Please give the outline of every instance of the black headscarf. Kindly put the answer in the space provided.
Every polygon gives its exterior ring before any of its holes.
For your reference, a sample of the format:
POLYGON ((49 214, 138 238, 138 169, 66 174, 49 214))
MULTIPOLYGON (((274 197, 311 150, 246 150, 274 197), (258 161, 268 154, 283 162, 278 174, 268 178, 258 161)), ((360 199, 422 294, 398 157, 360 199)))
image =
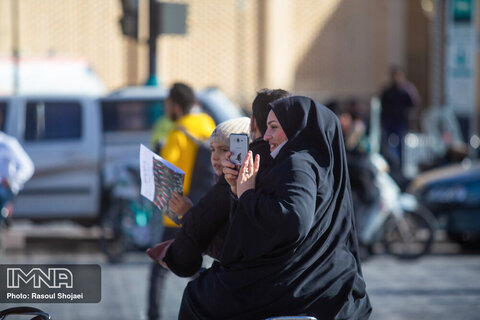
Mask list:
MULTIPOLYGON (((287 98, 270 104, 288 139, 288 141, 281 152, 285 155, 294 151, 306 150, 315 155, 319 163, 323 167, 328 167, 338 170, 335 177, 337 182, 348 183, 348 176, 346 176, 346 161, 344 144, 340 126, 338 119, 329 109, 317 102, 307 97, 298 96, 287 98)), ((346 189, 345 185, 342 189, 346 189)))
POLYGON ((230 216, 230 227, 226 237, 221 265, 217 264, 188 285, 185 291, 181 309, 181 319, 262 319, 274 316, 291 315, 311 315, 321 319, 368 319, 371 309, 359 263, 346 158, 340 126, 337 117, 324 106, 307 97, 288 97, 270 104, 289 140, 257 181, 256 188, 244 192, 230 216))
POLYGON ((326 185, 327 180, 320 180, 318 186, 319 194, 324 188, 332 187, 334 198, 336 202, 330 209, 332 214, 350 217, 352 229, 348 232, 351 244, 350 250, 355 254, 359 266, 358 251, 358 245, 355 228, 350 184, 347 166, 347 160, 341 127, 337 116, 327 108, 316 101, 307 97, 298 96, 270 104, 289 141, 284 146, 283 155, 299 150, 308 150, 315 158, 320 166, 326 168, 334 183, 330 186, 326 185))
POLYGON ((355 255, 359 266, 358 245, 354 223, 352 198, 347 166, 347 161, 342 132, 337 116, 327 108, 313 99, 301 96, 297 96, 276 101, 270 105, 289 141, 284 145, 277 158, 277 162, 295 152, 308 152, 315 160, 321 168, 325 169, 326 176, 318 181, 317 194, 325 194, 325 190, 331 189, 332 203, 323 214, 331 215, 336 217, 343 216, 351 224, 348 232, 351 252, 355 255))

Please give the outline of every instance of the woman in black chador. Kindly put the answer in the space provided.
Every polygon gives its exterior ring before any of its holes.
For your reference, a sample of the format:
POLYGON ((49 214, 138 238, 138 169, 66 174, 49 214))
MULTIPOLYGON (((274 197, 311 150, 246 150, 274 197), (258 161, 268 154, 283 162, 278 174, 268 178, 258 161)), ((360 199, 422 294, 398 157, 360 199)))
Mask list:
POLYGON ((263 319, 274 316, 299 315, 310 315, 322 319, 368 319, 371 309, 358 257, 351 196, 343 139, 337 117, 325 107, 308 97, 289 97, 271 103, 272 110, 267 119, 267 131, 264 138, 269 144, 273 160, 257 179, 259 156, 253 162, 251 151, 240 169, 237 184, 238 199, 230 214, 229 226, 220 263, 215 264, 188 285, 184 293, 179 319, 263 319))

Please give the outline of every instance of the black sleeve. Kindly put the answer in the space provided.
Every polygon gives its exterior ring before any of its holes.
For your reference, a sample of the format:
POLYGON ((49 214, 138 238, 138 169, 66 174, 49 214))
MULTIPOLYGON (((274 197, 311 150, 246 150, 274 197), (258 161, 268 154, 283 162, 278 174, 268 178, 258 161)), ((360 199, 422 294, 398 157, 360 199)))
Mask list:
POLYGON ((191 276, 197 272, 201 266, 202 262, 202 255, 205 251, 212 240, 222 227, 228 223, 228 217, 230 209, 230 204, 229 187, 225 180, 221 179, 200 201, 187 212, 182 220, 182 226, 175 238, 175 240, 169 248, 164 259, 171 271, 180 276, 185 277, 191 276))
POLYGON ((312 225, 315 211, 317 187, 315 179, 316 175, 311 166, 304 162, 295 166, 290 163, 280 169, 281 173, 274 182, 274 192, 270 193, 259 190, 247 190, 239 199, 235 211, 231 213, 230 222, 230 228, 226 239, 222 257, 222 263, 226 264, 238 261, 248 261, 266 255, 279 255, 295 246, 306 234, 312 225))
POLYGON ((189 277, 194 275, 201 267, 203 259, 202 252, 198 247, 193 239, 189 238, 183 229, 180 229, 176 236, 175 240, 168 249, 164 259, 170 270, 177 275, 181 277, 189 277))
POLYGON ((227 223, 230 210, 230 189, 228 184, 223 178, 202 198, 198 204, 191 208, 191 209, 185 216, 182 222, 182 229, 184 229, 186 234, 193 240, 203 253, 207 247, 219 230, 227 223))

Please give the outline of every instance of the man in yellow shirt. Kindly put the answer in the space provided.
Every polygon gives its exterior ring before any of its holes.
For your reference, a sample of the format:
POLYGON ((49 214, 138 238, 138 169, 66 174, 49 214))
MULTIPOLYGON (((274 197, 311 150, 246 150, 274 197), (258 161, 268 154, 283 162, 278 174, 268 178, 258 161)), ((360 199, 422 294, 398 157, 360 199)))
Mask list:
MULTIPOLYGON (((196 102, 193 90, 185 84, 181 83, 175 83, 171 88, 168 97, 165 102, 165 113, 168 118, 174 122, 174 127, 169 133, 160 154, 165 159, 185 172, 184 185, 184 194, 188 196, 190 191, 193 170, 195 162, 198 146, 186 133, 199 140, 207 140, 215 128, 215 123, 211 117, 203 113, 190 113, 196 102)), ((161 319, 160 308, 162 296, 163 282, 167 271, 159 264, 155 262, 152 264, 149 295, 148 320, 154 320, 161 319)), ((165 215, 163 215, 163 219, 164 229, 161 240, 162 242, 174 238, 179 226, 165 215)))

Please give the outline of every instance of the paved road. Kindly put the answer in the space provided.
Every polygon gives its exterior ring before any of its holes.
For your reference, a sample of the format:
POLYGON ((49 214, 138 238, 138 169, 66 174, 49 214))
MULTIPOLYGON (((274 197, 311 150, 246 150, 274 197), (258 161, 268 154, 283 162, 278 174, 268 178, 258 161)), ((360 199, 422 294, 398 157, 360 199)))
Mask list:
MULTIPOLYGON (((387 256, 376 256, 364 263, 363 269, 369 293, 374 309, 371 319, 377 320, 418 319, 480 319, 480 252, 463 252, 453 245, 444 243, 436 246, 435 254, 411 262, 403 261, 387 256)), ((112 265, 105 262, 105 258, 98 251, 95 241, 86 239, 46 239, 42 237, 28 240, 23 248, 8 250, 0 259, 0 264, 17 263, 93 263, 100 264, 102 269, 102 301, 97 304, 44 304, 32 305, 52 313, 53 319, 66 320, 100 319, 105 320, 133 319, 140 320, 145 319, 147 285, 150 261, 145 254, 140 252, 129 254, 125 263, 112 265)), ((163 311, 164 319, 175 319, 186 280, 171 276, 167 279, 167 300, 163 311)), ((0 310, 14 305, 0 305, 0 310)))
POLYGON ((363 267, 364 274, 374 310, 372 319, 387 319, 391 320, 410 319, 466 319, 480 319, 480 255, 432 255, 413 262, 404 262, 388 257, 377 257, 365 263, 363 267))

